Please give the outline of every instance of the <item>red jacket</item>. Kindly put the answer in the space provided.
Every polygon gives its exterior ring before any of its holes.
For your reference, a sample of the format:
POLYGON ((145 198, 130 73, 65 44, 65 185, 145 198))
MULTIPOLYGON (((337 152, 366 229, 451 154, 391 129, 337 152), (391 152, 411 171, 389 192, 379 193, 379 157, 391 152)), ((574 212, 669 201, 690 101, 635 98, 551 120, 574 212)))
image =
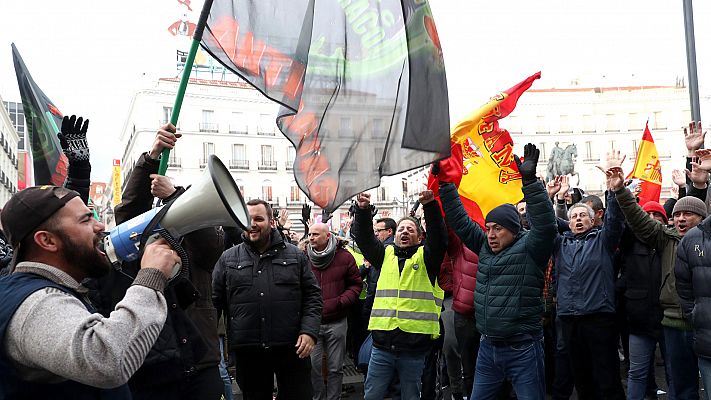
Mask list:
POLYGON ((322 323, 327 323, 336 321, 346 317, 349 307, 356 302, 362 289, 362 282, 358 268, 352 255, 344 248, 338 247, 333 259, 329 265, 321 269, 315 268, 310 261, 311 269, 317 280, 321 288, 323 302, 322 323))
POLYGON ((448 248, 447 253, 452 261, 453 268, 452 279, 453 303, 452 308, 457 312, 469 316, 474 316, 474 294, 476 283, 476 277, 478 261, 478 256, 464 245, 452 229, 448 227, 448 248))

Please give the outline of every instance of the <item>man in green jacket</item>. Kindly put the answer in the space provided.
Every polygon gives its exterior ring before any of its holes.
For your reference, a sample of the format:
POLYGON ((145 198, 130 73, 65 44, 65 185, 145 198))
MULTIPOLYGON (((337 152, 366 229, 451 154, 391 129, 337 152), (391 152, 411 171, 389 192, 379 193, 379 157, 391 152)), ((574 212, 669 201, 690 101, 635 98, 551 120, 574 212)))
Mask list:
POLYGON ((676 281, 674 271, 677 255, 677 248, 682 237, 706 217, 706 206, 700 199, 693 197, 684 197, 678 200, 673 209, 673 220, 674 228, 670 228, 661 222, 649 217, 643 210, 629 190, 624 187, 624 176, 620 167, 609 169, 608 174, 614 175, 610 182, 610 187, 614 192, 620 207, 630 228, 638 238, 661 254, 662 284, 659 298, 663 311, 662 323, 664 332, 664 339, 667 358, 666 362, 670 363, 672 387, 676 400, 687 399, 698 400, 698 369, 696 356, 693 349, 693 328, 690 322, 684 318, 675 285, 676 281))
POLYGON ((545 400, 545 393, 542 316, 543 312, 542 291, 544 284, 544 273, 552 251, 557 229, 552 205, 541 182, 536 179, 536 168, 540 152, 530 143, 525 146, 523 163, 515 157, 522 179, 523 198, 526 203, 531 227, 527 233, 521 230, 518 212, 512 204, 505 204, 495 208, 486 216, 486 232, 469 218, 463 207, 455 186, 450 183, 441 183, 440 195, 447 222, 466 246, 479 256, 476 287, 474 296, 477 329, 482 333, 476 368, 474 388, 470 398, 480 400, 495 399, 504 381, 511 381, 518 398, 545 400))

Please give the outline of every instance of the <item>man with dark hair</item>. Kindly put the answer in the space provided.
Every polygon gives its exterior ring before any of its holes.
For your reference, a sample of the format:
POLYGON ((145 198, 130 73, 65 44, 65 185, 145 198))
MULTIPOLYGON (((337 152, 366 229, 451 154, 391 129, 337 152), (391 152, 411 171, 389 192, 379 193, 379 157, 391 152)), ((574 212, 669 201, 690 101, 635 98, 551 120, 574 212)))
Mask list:
POLYGON ((604 206, 602 201, 599 196, 593 195, 589 195, 581 199, 580 203, 584 204, 591 208, 594 214, 592 216, 594 226, 602 226, 604 221, 604 215, 605 211, 604 206))
POLYGON ((166 318, 167 308, 163 292, 174 265, 181 260, 162 238, 145 247, 139 270, 130 288, 108 318, 96 312, 86 296, 87 290, 80 282, 106 274, 112 266, 98 247, 103 237, 104 225, 96 220, 75 191, 48 185, 28 188, 15 194, 5 206, 0 216, 5 233, 14 249, 13 272, 0 280, 0 344, 0 399, 46 398, 59 399, 83 399, 94 398, 131 399, 126 382, 140 366, 149 350, 158 337, 166 318))
POLYGON ((397 223, 391 218, 381 218, 376 220, 376 224, 374 226, 374 230, 376 235, 380 241, 386 245, 392 244, 394 239, 395 232, 397 228, 397 223))
POLYGON ((224 313, 228 320, 228 340, 230 354, 234 357, 236 368, 236 379, 246 399, 267 399, 272 397, 274 373, 277 379, 278 399, 308 400, 314 396, 310 377, 311 367, 309 356, 319 335, 322 307, 321 292, 304 253, 295 246, 285 242, 280 233, 272 226, 273 214, 268 203, 257 198, 246 203, 250 219, 248 229, 243 232, 243 242, 225 251, 217 262, 213 276, 213 300, 219 315, 224 313))
POLYGON ((402 218, 397 225, 394 245, 385 245, 373 235, 369 193, 360 193, 357 198, 358 208, 352 228, 357 244, 371 264, 371 269, 380 270, 378 285, 368 327, 372 331, 373 345, 365 386, 365 399, 382 399, 395 374, 399 375, 402 399, 420 398, 420 380, 425 363, 425 357, 429 351, 433 340, 440 334, 439 319, 444 293, 437 283, 437 279, 445 252, 447 239, 441 214, 431 190, 420 193, 420 198, 430 230, 424 245, 421 244, 422 229, 415 219, 410 217, 402 218))

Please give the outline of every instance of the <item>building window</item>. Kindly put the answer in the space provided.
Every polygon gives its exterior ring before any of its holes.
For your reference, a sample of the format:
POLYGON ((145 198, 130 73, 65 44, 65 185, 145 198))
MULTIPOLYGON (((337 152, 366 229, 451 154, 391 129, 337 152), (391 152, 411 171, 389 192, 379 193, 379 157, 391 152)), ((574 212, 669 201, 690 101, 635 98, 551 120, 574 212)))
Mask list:
POLYGON ((587 141, 586 143, 585 141, 586 151, 586 160, 595 160, 593 152, 592 143, 591 141, 587 141))
POLYGON ((593 117, 592 115, 583 115, 583 132, 586 133, 591 133, 596 131, 594 122, 593 117))
POLYGON ((248 125, 244 116, 244 113, 240 112, 233 112, 231 115, 231 120, 229 126, 229 132, 232 134, 248 134, 248 125))
POLYGON ((380 201, 386 201, 387 197, 386 195, 386 191, 385 187, 379 187, 377 190, 377 200, 380 201))
POLYGON ((545 117, 543 116, 537 116, 536 119, 536 132, 539 133, 550 133, 548 128, 546 125, 545 117))
POLYGON ((276 170, 276 164, 274 160, 273 153, 273 146, 269 145, 261 145, 261 162, 259 168, 263 170, 276 170))
POLYGON ((246 155, 246 146, 243 144, 232 144, 232 157, 230 161, 230 169, 249 169, 249 166, 246 155))
POLYGON ((636 158, 638 151, 638 141, 637 139, 633 139, 632 142, 632 149, 633 153, 632 153, 634 158, 636 158))
POLYGON ((244 182, 240 179, 239 179, 235 181, 241 194, 243 198, 245 197, 244 186, 244 182))
POLYGON ((163 109, 162 116, 161 125, 164 125, 170 122, 173 108, 164 106, 163 109))
POLYGON ((606 128, 605 130, 608 132, 618 132, 619 130, 616 123, 616 119, 614 114, 606 114, 605 118, 606 128))
POLYGON ((287 160, 285 166, 287 170, 292 170, 295 159, 295 149, 293 146, 289 146, 288 148, 287 146, 287 160))
POLYGON ((203 158, 202 158, 200 166, 203 167, 206 165, 210 155, 214 154, 214 143, 208 142, 203 142, 203 158))
POLYGON ((214 110, 202 110, 202 122, 200 125, 200 131, 203 132, 218 133, 218 128, 217 124, 213 122, 214 120, 214 110))
POLYGON ((343 166, 343 170, 348 171, 357 171, 357 158, 355 155, 355 150, 351 151, 351 147, 341 147, 341 160, 344 160, 343 166))
POLYGON ((262 185, 262 195, 261 199, 265 201, 270 202, 272 201, 272 184, 270 180, 265 180, 262 185))
POLYGON ((299 202, 300 200, 300 193, 301 193, 299 188, 294 181, 291 185, 290 188, 290 201, 293 202, 299 202))
POLYGON ((572 127, 570 119, 571 118, 567 115, 560 115, 560 132, 563 133, 572 133, 572 127))
POLYGON ((629 120, 628 121, 628 130, 631 131, 640 131, 643 129, 643 125, 639 119, 639 114, 637 113, 629 113, 628 116, 629 120))
POLYGON ((258 129, 258 134, 265 136, 275 136, 274 117, 269 114, 261 114, 260 117, 258 129))
POLYGON ((666 129, 667 125, 666 126, 666 122, 663 118, 663 112, 661 111, 657 111, 653 113, 653 129, 666 129))
POLYGON ((542 160, 546 160, 547 162, 546 144, 544 143, 540 143, 540 147, 539 148, 540 152, 540 156, 542 160))
POLYGON ((616 147, 616 142, 615 140, 611 140, 609 141, 610 147, 610 151, 614 150, 618 147, 616 147))
POLYGON ((387 137, 388 132, 385 128, 385 125, 383 119, 382 119, 377 118, 372 120, 372 138, 383 138, 387 137))
POLYGON ((353 132, 351 122, 351 118, 349 117, 342 117, 340 119, 339 136, 342 137, 353 137, 353 132))

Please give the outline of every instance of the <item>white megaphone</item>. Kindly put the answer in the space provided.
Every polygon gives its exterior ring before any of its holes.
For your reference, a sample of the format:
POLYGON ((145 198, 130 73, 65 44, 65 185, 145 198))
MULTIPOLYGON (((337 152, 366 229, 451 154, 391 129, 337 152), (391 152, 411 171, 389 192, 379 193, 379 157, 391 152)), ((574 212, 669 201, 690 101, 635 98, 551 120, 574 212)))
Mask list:
MULTIPOLYGON (((159 221, 153 221, 165 206, 152 209, 114 228, 104 239, 104 251, 111 262, 132 261, 138 259, 143 233, 153 236, 157 230, 165 229, 175 240, 189 233, 203 228, 216 226, 239 227, 244 229, 249 220, 247 209, 239 189, 228 170, 216 155, 210 155, 206 170, 201 178, 173 202, 159 221), (149 224, 154 225, 150 232, 144 232, 149 224)), ((147 244, 154 240, 147 239, 147 244)))

